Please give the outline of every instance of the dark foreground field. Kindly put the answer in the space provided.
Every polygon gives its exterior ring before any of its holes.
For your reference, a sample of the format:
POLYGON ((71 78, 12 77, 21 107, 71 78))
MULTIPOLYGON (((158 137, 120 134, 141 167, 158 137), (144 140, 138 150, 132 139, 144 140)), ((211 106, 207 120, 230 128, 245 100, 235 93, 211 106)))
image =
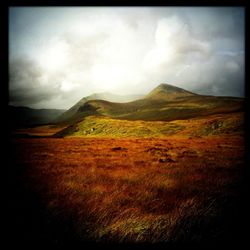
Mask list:
POLYGON ((244 239, 244 208, 245 202, 243 182, 244 172, 244 141, 242 136, 213 136, 191 138, 173 137, 164 139, 154 138, 137 139, 85 138, 17 138, 12 140, 11 168, 9 174, 10 191, 9 198, 9 236, 14 241, 32 243, 52 243, 58 244, 96 242, 170 243, 174 242, 191 243, 199 243, 203 245, 233 243, 240 246, 244 239))

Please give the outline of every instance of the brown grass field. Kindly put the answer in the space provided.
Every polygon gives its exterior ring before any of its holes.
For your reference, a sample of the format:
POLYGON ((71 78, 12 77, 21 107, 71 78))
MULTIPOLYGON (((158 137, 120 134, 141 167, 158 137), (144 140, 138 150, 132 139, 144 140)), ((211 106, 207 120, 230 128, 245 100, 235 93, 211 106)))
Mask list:
POLYGON ((188 137, 174 136, 167 138, 52 138, 12 138, 12 160, 13 168, 10 176, 16 176, 9 181, 17 183, 13 190, 11 204, 12 219, 16 224, 11 228, 12 232, 18 234, 23 241, 51 242, 61 244, 69 242, 168 243, 182 242, 187 243, 201 243, 205 245, 211 243, 237 242, 243 240, 241 231, 243 199, 242 189, 244 173, 244 159, 245 149, 243 136, 221 136, 188 137), (21 227, 26 224, 25 230, 21 227))

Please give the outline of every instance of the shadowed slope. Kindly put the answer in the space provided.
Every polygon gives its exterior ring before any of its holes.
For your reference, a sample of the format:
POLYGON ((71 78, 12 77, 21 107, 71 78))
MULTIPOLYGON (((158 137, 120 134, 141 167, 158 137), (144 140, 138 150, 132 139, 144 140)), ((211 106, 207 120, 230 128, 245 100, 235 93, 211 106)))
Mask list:
POLYGON ((137 95, 133 95, 125 96, 117 95, 110 93, 102 92, 104 93, 93 94, 89 96, 83 98, 68 110, 61 114, 55 121, 55 123, 68 121, 72 119, 77 119, 79 111, 78 113, 79 108, 81 113, 82 112, 89 106, 87 104, 85 108, 82 108, 85 103, 91 100, 104 100, 113 102, 117 102, 122 103, 131 101, 137 99, 141 98, 142 96, 137 95))
POLYGON ((135 101, 124 103, 119 103, 102 100, 93 100, 85 101, 81 105, 81 101, 63 115, 65 119, 64 123, 71 125, 82 120, 86 117, 92 115, 99 116, 106 116, 111 118, 131 120, 160 121, 169 121, 179 119, 186 119, 215 114, 235 112, 243 110, 243 98, 205 96, 196 94, 168 84, 160 84, 160 85, 143 98, 135 101), (72 113, 73 108, 75 113, 73 115, 72 113))
POLYGON ((62 113, 66 111, 62 109, 35 109, 27 107, 18 107, 9 105, 8 109, 9 123, 11 127, 22 127, 38 125, 51 123, 54 119, 62 114, 62 113))

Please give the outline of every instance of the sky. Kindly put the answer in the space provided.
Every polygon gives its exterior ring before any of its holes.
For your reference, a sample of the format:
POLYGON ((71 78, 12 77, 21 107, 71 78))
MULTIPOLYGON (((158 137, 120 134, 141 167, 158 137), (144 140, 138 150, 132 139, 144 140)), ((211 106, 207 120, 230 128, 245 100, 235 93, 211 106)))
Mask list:
POLYGON ((9 104, 17 106, 27 106, 33 108, 51 108, 68 109, 83 97, 94 93, 107 92, 122 95, 129 95, 146 94, 161 83, 171 84, 199 94, 244 97, 245 81, 245 11, 243 7, 9 7, 9 104))

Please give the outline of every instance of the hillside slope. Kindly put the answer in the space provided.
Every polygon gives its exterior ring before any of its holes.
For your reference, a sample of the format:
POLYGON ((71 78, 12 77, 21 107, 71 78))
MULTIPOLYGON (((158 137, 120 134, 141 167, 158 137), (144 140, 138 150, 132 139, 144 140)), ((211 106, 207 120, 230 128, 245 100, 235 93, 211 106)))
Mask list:
POLYGON ((66 111, 63 109, 35 109, 27 107, 19 107, 11 106, 11 104, 8 108, 8 115, 9 123, 11 127, 22 127, 38 125, 47 124, 51 123, 54 119, 66 111))
POLYGON ((77 137, 81 136, 88 137, 150 137, 179 136, 199 136, 222 135, 230 134, 231 135, 242 135, 244 131, 244 112, 236 112, 238 113, 223 114, 211 115, 204 117, 181 120, 177 120, 168 122, 164 121, 133 121, 114 119, 106 117, 94 116, 88 116, 82 121, 69 126, 55 134, 54 137, 77 137))
POLYGON ((102 100, 90 100, 82 104, 78 103, 77 110, 73 115, 69 116, 63 121, 70 125, 80 121, 85 117, 92 115, 99 116, 106 116, 111 118, 131 120, 160 121, 169 121, 179 119, 186 119, 201 116, 205 116, 215 114, 235 112, 243 110, 243 98, 206 96, 196 94, 168 84, 160 84, 160 85, 143 98, 135 101, 124 103, 119 103, 102 100))
POLYGON ((106 101, 122 103, 132 101, 140 98, 143 96, 137 95, 126 95, 128 96, 117 95, 110 93, 102 92, 104 93, 100 93, 89 95, 91 96, 84 97, 78 102, 69 109, 61 114, 58 118, 53 121, 57 123, 58 123, 67 121, 78 117, 79 113, 78 111, 80 107, 81 107, 87 102, 91 100, 106 100, 106 101))

